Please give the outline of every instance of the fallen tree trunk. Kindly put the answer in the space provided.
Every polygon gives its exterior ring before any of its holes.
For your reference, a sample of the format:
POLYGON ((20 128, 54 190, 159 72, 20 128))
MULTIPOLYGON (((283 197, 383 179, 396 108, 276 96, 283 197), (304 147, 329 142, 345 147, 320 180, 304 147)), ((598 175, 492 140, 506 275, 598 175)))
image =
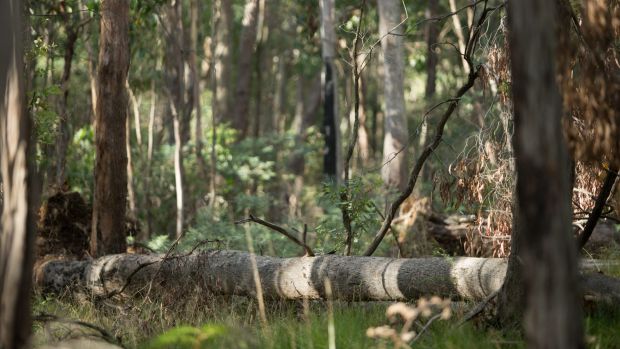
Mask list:
MULTIPOLYGON (((96 297, 108 297, 121 293, 134 294, 153 285, 164 290, 170 291, 169 287, 196 290, 195 286, 220 294, 255 296, 256 292, 251 259, 255 257, 263 293, 267 299, 317 299, 326 298, 325 283, 328 278, 331 284, 332 298, 344 300, 413 300, 423 296, 434 295, 471 300, 482 300, 500 288, 506 271, 506 259, 472 258, 473 257, 398 259, 375 257, 350 257, 329 255, 314 257, 281 258, 252 255, 246 252, 213 250, 184 256, 171 256, 165 259, 160 255, 146 255, 128 254, 110 255, 89 261, 71 261, 53 260, 39 264, 35 269, 35 283, 43 293, 82 290, 96 297)), ((620 280, 598 275, 594 278, 584 274, 586 293, 596 297, 603 296, 610 300, 620 301, 620 280)))

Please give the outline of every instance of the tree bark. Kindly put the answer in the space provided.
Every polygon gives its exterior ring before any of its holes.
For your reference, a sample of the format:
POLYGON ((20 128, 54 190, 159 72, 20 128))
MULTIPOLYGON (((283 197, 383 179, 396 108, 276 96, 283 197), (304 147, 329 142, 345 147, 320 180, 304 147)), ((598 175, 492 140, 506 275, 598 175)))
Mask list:
POLYGON ((137 210, 136 199, 136 194, 134 189, 133 176, 133 166, 131 150, 131 118, 127 116, 126 121, 126 136, 125 143, 126 141, 127 164, 126 173, 127 171, 127 201, 129 210, 128 215, 132 220, 136 220, 138 216, 137 210))
MULTIPOLYGON (((169 292, 166 284, 184 282, 221 294, 255 296, 256 288, 252 258, 255 258, 260 283, 265 298, 276 299, 325 299, 325 280, 329 279, 333 287, 333 298, 344 300, 414 300, 425 295, 435 295, 472 300, 483 300, 501 287, 506 269, 506 260, 465 257, 441 258, 396 259, 380 257, 350 257, 331 255, 307 257, 282 258, 252 255, 246 252, 227 250, 214 250, 190 255, 170 257, 162 262, 163 255, 135 255, 129 254, 111 255, 88 261, 53 260, 40 265, 35 272, 36 285, 45 292, 64 292, 68 286, 72 292, 84 289, 93 296, 104 297, 120 293, 131 294, 138 292, 153 280, 153 286, 162 286, 162 292, 169 292)), ((608 278, 600 274, 583 277, 592 286, 588 293, 608 301, 620 301, 620 280, 608 278)), ((195 288, 185 287, 193 292, 195 288)))
POLYGON ((178 239, 182 236, 184 224, 184 179, 183 158, 182 149, 181 118, 180 112, 173 107, 173 120, 174 142, 175 146, 174 157, 175 185, 176 199, 176 220, 175 233, 174 237, 178 239))
POLYGON ((152 79, 151 83, 150 94, 151 95, 147 133, 147 144, 146 159, 145 174, 142 191, 143 202, 143 206, 146 217, 146 229, 140 229, 140 235, 137 237, 138 241, 143 242, 150 238, 153 228, 153 214, 152 216, 153 199, 151 196, 152 164, 154 140, 155 108, 156 104, 155 83, 152 79))
POLYGON ((61 190, 65 184, 66 176, 65 170, 66 164, 66 160, 69 138, 69 117, 68 110, 69 84, 71 73, 73 59, 75 51, 75 46, 78 36, 78 29, 74 23, 72 23, 69 14, 63 13, 63 19, 67 22, 66 33, 66 39, 64 47, 64 61, 63 72, 61 80, 62 98, 60 105, 58 132, 56 140, 56 165, 54 178, 55 182, 55 186, 57 190, 61 190))
POLYGON ((403 190, 407 185, 407 146, 408 142, 407 121, 405 115, 404 86, 404 76, 403 27, 401 23, 401 2, 397 0, 377 0, 379 16, 379 31, 383 52, 385 99, 385 107, 383 161, 384 165, 381 170, 384 183, 388 188, 403 190))
POLYGON ((214 59, 213 70, 215 82, 214 88, 217 89, 217 94, 214 94, 214 109, 215 117, 218 122, 222 120, 228 120, 229 112, 228 108, 230 97, 229 93, 230 89, 231 75, 231 59, 232 55, 231 42, 231 31, 233 18, 232 7, 232 1, 226 0, 214 0, 213 4, 214 8, 213 15, 214 16, 212 29, 212 33, 214 49, 212 50, 214 59))
MULTIPOLYGON (((466 45, 465 40, 464 34, 462 28, 463 28, 458 14, 456 14, 452 16, 451 15, 453 23, 455 35, 457 36, 458 45, 462 64, 464 72, 467 74, 469 73, 469 66, 466 61, 462 55, 464 54, 466 45)), ((449 0, 450 11, 454 13, 457 9, 455 0, 449 0)))
POLYGON ((124 252, 126 248, 125 233, 125 219, 127 188, 127 167, 126 139, 127 94, 125 87, 129 62, 128 28, 129 20, 129 2, 125 0, 103 0, 101 7, 101 25, 99 54, 96 123, 96 144, 95 183, 93 205, 93 220, 91 236, 91 255, 106 254, 124 252))
POLYGON ((163 27, 165 42, 164 69, 166 94, 171 99, 166 110, 164 121, 168 131, 168 140, 169 144, 174 144, 175 140, 174 121, 174 114, 177 113, 180 119, 184 111, 184 98, 185 86, 184 75, 183 44, 182 5, 180 0, 173 0, 164 6, 163 27))
POLYGON ((0 95, 2 99, 0 106, 0 164, 3 196, 2 201, 2 214, 0 242, 0 348, 30 348, 31 316, 31 307, 32 269, 37 199, 35 191, 34 154, 30 133, 31 122, 26 111, 25 97, 23 35, 22 14, 25 10, 20 0, 8 0, 0 2, 0 31, 3 35, 0 39, 0 95))
POLYGON ((190 66, 193 84, 193 90, 192 88, 195 116, 195 152, 199 168, 199 172, 202 176, 202 180, 207 180, 207 165, 203 153, 203 138, 202 117, 201 100, 200 67, 197 60, 198 40, 199 0, 190 0, 190 43, 191 47, 189 55, 189 64, 190 66))
POLYGON ((517 201, 511 253, 506 281, 499 298, 500 318, 518 320, 523 312, 525 333, 528 348, 584 348, 576 245, 571 232, 571 215, 569 157, 563 137, 561 124, 562 102, 555 80, 556 18, 556 1, 523 0, 516 2, 508 2, 509 43, 511 52, 512 86, 515 121, 513 138, 515 153, 515 162, 518 175, 516 187, 517 201))

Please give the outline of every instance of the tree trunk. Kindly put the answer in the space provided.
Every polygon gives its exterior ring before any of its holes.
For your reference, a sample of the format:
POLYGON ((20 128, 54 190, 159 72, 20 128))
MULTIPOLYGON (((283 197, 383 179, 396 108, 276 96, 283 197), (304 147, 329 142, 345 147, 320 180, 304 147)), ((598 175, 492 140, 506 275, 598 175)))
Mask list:
POLYGON ((238 139, 242 139, 246 137, 251 119, 249 115, 250 103, 250 94, 251 90, 253 61, 256 55, 255 52, 257 37, 257 27, 260 7, 259 0, 247 0, 244 10, 244 14, 242 22, 242 28, 239 47, 239 54, 237 70, 237 77, 236 92, 229 109, 232 110, 232 122, 235 129, 239 132, 238 139))
POLYGON ((164 5, 164 15, 163 28, 165 40, 164 70, 166 95, 171 98, 164 118, 164 122, 168 131, 168 143, 173 145, 175 141, 174 120, 175 111, 181 117, 184 110, 184 93, 185 89, 184 78, 183 44, 182 5, 180 0, 171 0, 171 3, 164 5))
POLYGON ((127 188, 127 157, 125 139, 126 135, 127 97, 125 86, 129 64, 128 26, 129 18, 129 3, 125 0, 103 0, 101 7, 101 24, 98 73, 98 90, 96 118, 96 142, 95 183, 93 205, 93 220, 91 238, 91 256, 122 252, 126 250, 125 228, 125 219, 127 188))
MULTIPOLYGON (((482 300, 500 288, 506 271, 506 260, 465 257, 441 258, 396 259, 380 257, 352 257, 325 255, 326 256, 285 258, 254 256, 263 293, 267 299, 318 299, 325 298, 324 288, 325 280, 329 279, 333 287, 333 298, 345 300, 413 300, 426 295, 435 295, 472 300, 482 300)), ((45 292, 64 292, 66 287, 76 292, 82 289, 95 296, 108 296, 119 293, 132 294, 141 290, 154 279, 154 286, 161 286, 162 292, 168 292, 170 283, 178 284, 182 282, 221 294, 254 296, 256 291, 251 253, 228 250, 212 250, 207 252, 169 258, 162 263, 163 255, 138 255, 126 254, 105 256, 95 260, 81 261, 51 260, 37 267, 35 273, 36 285, 45 292)), ((589 288, 587 293, 606 301, 620 301, 620 280, 596 274, 584 277, 589 288)), ((184 287, 194 293, 195 287, 184 287)))
MULTIPOLYGON (((469 73, 469 66, 463 56, 466 46, 464 34, 462 29, 463 27, 460 20, 458 14, 451 16, 452 18, 454 29, 455 34, 457 37, 459 51, 464 72, 467 74, 469 73)), ((456 4, 455 0, 449 0, 450 12, 456 12, 457 10, 456 4)))
POLYGON ((150 238, 153 231, 153 220, 152 213, 153 199, 151 195, 152 166, 154 135, 155 111, 156 101, 155 86, 155 82, 151 81, 151 102, 149 114, 147 141, 146 175, 144 182, 143 195, 145 204, 144 209, 146 213, 147 227, 146 232, 140 236, 139 235, 138 241, 143 242, 150 238))
POLYGON ((438 26, 435 21, 429 20, 437 15, 438 9, 438 0, 429 0, 425 15, 425 16, 428 21, 426 27, 426 33, 425 33, 427 44, 427 59, 426 66, 427 76, 425 90, 425 98, 428 102, 434 97, 436 89, 436 75, 438 59, 436 48, 438 33, 438 26))
POLYGON ((126 140, 127 166, 126 170, 127 174, 127 198, 128 206, 129 210, 128 215, 132 220, 136 220, 138 216, 137 214, 136 195, 134 190, 133 177, 133 166, 131 150, 131 118, 127 116, 126 123, 126 140))
POLYGON ((404 86, 403 26, 399 24, 401 20, 401 2, 397 0, 378 0, 379 30, 383 52, 384 63, 385 109, 383 158, 382 177, 385 185, 389 188, 403 190, 407 184, 407 146, 408 142, 407 121, 405 115, 404 86))
POLYGON ((200 67, 198 64, 197 56, 198 44, 198 28, 199 6, 198 0, 190 0, 190 43, 191 47, 189 57, 189 62, 192 76, 191 80, 194 82, 192 91, 194 104, 193 108, 195 112, 195 144, 196 156, 199 168, 199 172, 202 176, 202 180, 207 180, 207 165, 203 155, 202 115, 200 95, 201 95, 200 88, 201 88, 200 79, 200 67))
POLYGON ((4 96, 0 105, 0 163, 3 195, 0 246, 0 348, 29 348, 31 327, 31 299, 33 251, 37 202, 37 195, 34 190, 34 149, 30 143, 30 122, 26 109, 25 99, 23 36, 22 14, 25 10, 20 0, 8 0, 0 2, 0 31, 3 35, 0 39, 0 96, 4 96))
POLYGON ((214 16, 212 30, 214 49, 212 50, 214 59, 213 70, 217 92, 214 96, 214 108, 215 117, 218 121, 223 120, 228 120, 229 112, 228 108, 230 96, 229 96, 231 77, 231 59, 232 55, 231 42, 231 31, 233 18, 232 7, 232 1, 226 0, 214 0, 213 4, 214 8, 213 15, 214 16))
MULTIPOLYGON (((370 150, 369 149, 369 137, 367 127, 367 113, 366 106, 367 82, 366 76, 362 70, 359 77, 359 123, 358 138, 357 142, 358 146, 358 158, 361 166, 357 166, 358 168, 362 168, 366 167, 369 161, 370 150)), ((370 58, 364 54, 359 54, 356 59, 358 62, 358 67, 362 67, 366 64, 365 61, 370 58)))
POLYGON ((183 188, 184 176, 183 162, 181 126, 181 116, 178 110, 176 110, 173 105, 173 125, 175 146, 174 157, 175 182, 176 202, 176 217, 175 238, 180 238, 183 232, 184 220, 184 192, 183 188))
POLYGON ((339 157, 338 141, 339 133, 338 127, 337 86, 337 79, 334 62, 336 42, 335 27, 335 0, 321 0, 320 4, 321 12, 321 33, 322 53, 324 69, 322 79, 322 89, 324 107, 323 118, 323 131, 325 139, 324 162, 323 172, 325 176, 336 180, 340 177, 339 165, 338 167, 339 157))
POLYGON ((57 190, 61 190, 65 184, 66 176, 65 170, 66 164, 66 158, 69 139, 69 115, 68 110, 69 84, 71 73, 73 59, 75 51, 75 46, 78 36, 78 30, 71 22, 69 15, 65 14, 63 17, 67 23, 66 32, 66 39, 64 47, 65 51, 64 56, 64 63, 63 72, 61 80, 62 98, 60 105, 58 132, 56 139, 56 156, 55 186, 57 190))
POLYGON ((500 318, 518 320, 524 311, 524 328, 529 348, 579 348, 584 347, 576 246, 571 230, 571 215, 569 157, 563 138, 561 122, 562 110, 562 101, 555 81, 556 11, 555 1, 522 0, 508 3, 509 42, 511 55, 513 101, 515 118, 514 135, 515 162, 518 175, 516 187, 517 200, 512 247, 506 282, 500 295, 500 318))
POLYGON ((217 139, 217 127, 225 112, 227 107, 227 100, 229 72, 229 32, 231 17, 230 1, 213 0, 213 13, 211 27, 213 40, 211 42, 211 50, 213 58, 211 81, 212 92, 211 105, 212 109, 211 130, 210 166, 209 187, 209 206, 213 207, 216 202, 217 151, 216 153, 217 139))

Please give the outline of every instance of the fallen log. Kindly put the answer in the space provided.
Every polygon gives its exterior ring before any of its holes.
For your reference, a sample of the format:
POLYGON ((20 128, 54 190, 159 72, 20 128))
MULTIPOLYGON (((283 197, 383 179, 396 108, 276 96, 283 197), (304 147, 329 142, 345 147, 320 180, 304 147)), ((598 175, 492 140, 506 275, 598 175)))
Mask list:
MULTIPOLYGON (((35 284, 44 293, 82 290, 95 297, 108 297, 122 293, 132 295, 153 286, 169 291, 169 287, 193 289, 197 286, 215 293, 234 295, 256 296, 256 290, 252 262, 255 257, 263 295, 272 299, 326 299, 325 284, 329 278, 334 299, 361 301, 366 300, 413 300, 423 296, 432 295, 478 301, 497 291, 502 284, 506 269, 506 259, 478 258, 473 257, 397 259, 378 257, 352 257, 329 255, 309 257, 282 258, 252 255, 246 252, 226 250, 212 250, 183 256, 144 255, 130 254, 110 255, 88 261, 70 261, 54 260, 43 262, 35 268, 35 284)), ((585 293, 595 296, 604 296, 609 300, 620 302, 620 281, 598 274, 594 277, 584 274, 585 293)))

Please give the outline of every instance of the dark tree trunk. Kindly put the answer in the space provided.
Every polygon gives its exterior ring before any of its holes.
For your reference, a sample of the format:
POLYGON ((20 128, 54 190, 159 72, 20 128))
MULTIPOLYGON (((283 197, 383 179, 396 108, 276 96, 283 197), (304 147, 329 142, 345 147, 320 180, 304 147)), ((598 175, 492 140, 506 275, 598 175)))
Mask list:
MULTIPOLYGON (((258 19, 260 9, 259 0, 248 0, 245 5, 239 49, 239 59, 238 57, 236 92, 234 97, 231 101, 231 105, 229 109, 233 111, 232 120, 234 128, 239 132, 238 139, 242 139, 246 137, 251 119, 249 115, 250 105, 250 92, 251 92, 253 60, 258 58, 258 53, 256 52, 258 19)), ((260 100, 256 102, 260 106, 260 100)))
MULTIPOLYGON (((425 33, 427 44, 427 63, 426 67, 427 73, 427 77, 425 91, 425 100, 430 101, 433 97, 436 90, 436 74, 438 59, 435 45, 437 44, 438 28, 437 22, 433 21, 428 21, 426 27, 426 33, 425 33)), ((429 0, 425 15, 426 19, 431 19, 437 15, 438 0, 429 0)))
POLYGON ((556 10, 554 1, 521 0, 508 2, 509 41, 511 54, 512 82, 515 123, 514 143, 516 167, 518 175, 516 189, 517 199, 512 248, 506 280, 499 297, 500 317, 504 322, 517 320, 524 315, 524 327, 529 348, 583 348, 583 334, 576 245, 571 232, 571 213, 569 159, 561 128, 562 102, 555 80, 555 40, 556 10))
POLYGON ((181 2, 177 0, 173 0, 170 4, 165 5, 163 28, 165 39, 165 53, 164 57, 165 83, 166 95, 171 99, 167 108, 164 120, 168 134, 168 140, 169 144, 174 144, 175 140, 174 129, 174 122, 175 112, 180 118, 185 109, 184 104, 184 96, 185 86, 184 82, 183 39, 182 12, 181 2))
POLYGON ((230 98, 231 69, 232 65, 231 59, 232 55, 231 38, 231 31, 233 18, 232 1, 226 0, 213 0, 214 14, 212 33, 214 46, 212 52, 214 61, 212 67, 214 75, 214 88, 218 92, 213 94, 215 99, 213 107, 214 117, 218 123, 224 120, 230 120, 228 107, 230 98))
POLYGON ((0 246, 0 348, 30 348, 31 316, 30 302, 32 285, 33 244, 35 231, 36 195, 34 188, 34 153, 30 141, 30 122, 26 109, 24 86, 24 65, 22 13, 24 9, 20 0, 5 0, 0 3, 0 82, 0 96, 4 96, 0 105, 0 157, 3 195, 0 246))
POLYGON ((99 55, 96 124, 96 146, 95 183, 93 205, 93 220, 91 238, 91 252, 92 256, 114 253, 124 252, 126 248, 125 233, 125 215, 127 199, 127 155, 125 146, 127 106, 127 96, 125 85, 129 63, 129 47, 128 42, 129 2, 125 0, 103 0, 101 10, 101 25, 99 55))
POLYGON ((65 171, 66 163, 66 157, 69 139, 69 119, 68 110, 69 84, 71 73, 73 59, 75 51, 75 46, 78 36, 78 29, 71 24, 69 18, 66 14, 64 18, 67 22, 65 47, 63 72, 61 80, 62 92, 62 97, 59 116, 58 134, 56 140, 56 160, 55 183, 56 189, 60 190, 64 185, 66 177, 65 171))
POLYGON ((321 33, 323 64, 324 68, 322 85, 323 101, 323 131, 325 139, 324 162, 323 172, 325 176, 333 179, 337 179, 339 175, 338 164, 338 141, 337 102, 336 74, 333 61, 335 56, 335 52, 336 38, 334 26, 335 6, 334 0, 321 0, 321 33))

